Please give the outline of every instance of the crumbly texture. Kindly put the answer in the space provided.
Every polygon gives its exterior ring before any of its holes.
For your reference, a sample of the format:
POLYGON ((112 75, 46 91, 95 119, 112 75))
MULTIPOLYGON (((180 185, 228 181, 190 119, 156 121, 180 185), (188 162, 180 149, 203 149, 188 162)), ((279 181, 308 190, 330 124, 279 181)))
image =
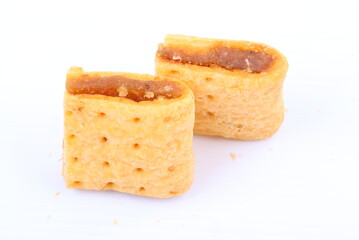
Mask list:
MULTIPOLYGON (((175 196, 186 192, 192 184, 194 167, 194 157, 192 149, 192 143, 194 119, 194 99, 192 91, 182 83, 178 83, 184 89, 180 98, 136 102, 126 98, 87 94, 72 95, 65 91, 64 100, 64 158, 63 173, 67 187, 98 190, 111 190, 152 197, 165 198, 175 196)), ((85 74, 81 68, 71 68, 68 73, 67 78, 77 78, 85 74)), ((144 80, 155 80, 153 76, 125 73, 120 73, 126 77, 144 80)), ((85 73, 92 76, 110 76, 116 73, 104 72, 85 73)))
POLYGON ((287 72, 288 66, 286 58, 279 52, 275 49, 266 45, 244 41, 238 41, 220 40, 200 38, 178 35, 168 35, 165 40, 159 47, 169 47, 179 49, 188 52, 202 52, 208 49, 220 45, 250 51, 264 52, 271 55, 273 60, 269 68, 259 73, 237 70, 230 70, 215 66, 208 67, 166 60, 156 54, 156 75, 163 76, 173 79, 181 80, 190 86, 194 93, 196 102, 195 133, 206 135, 213 135, 236 139, 247 140, 255 140, 267 138, 273 135, 279 128, 284 118, 284 105, 282 95, 282 90, 283 82, 287 72))

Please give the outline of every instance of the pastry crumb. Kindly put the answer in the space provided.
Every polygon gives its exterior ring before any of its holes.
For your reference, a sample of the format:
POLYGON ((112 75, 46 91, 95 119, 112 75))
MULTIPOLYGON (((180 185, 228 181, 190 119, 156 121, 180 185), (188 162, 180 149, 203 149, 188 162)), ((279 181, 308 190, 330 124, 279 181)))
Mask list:
POLYGON ((173 90, 174 89, 170 86, 165 86, 164 89, 166 92, 169 92, 173 90))
POLYGON ((245 62, 247 66, 246 71, 251 73, 252 71, 250 65, 250 63, 247 57, 245 60, 245 62))
POLYGON ((172 59, 175 60, 181 60, 181 57, 178 55, 174 55, 172 59))
POLYGON ((119 96, 120 97, 126 97, 128 94, 128 90, 126 88, 122 87, 121 87, 117 89, 119 96))
POLYGON ((165 97, 161 95, 160 94, 157 98, 157 100, 165 100, 165 97))
POLYGON ((158 219, 156 220, 158 224, 161 222, 160 219, 158 219))
POLYGON ((230 156, 233 161, 235 161, 237 157, 236 154, 232 153, 230 153, 230 156))
POLYGON ((113 225, 117 225, 118 224, 118 220, 116 219, 113 220, 113 225))
POLYGON ((154 97, 154 93, 152 91, 149 91, 145 92, 145 93, 144 97, 149 98, 153 98, 154 97))

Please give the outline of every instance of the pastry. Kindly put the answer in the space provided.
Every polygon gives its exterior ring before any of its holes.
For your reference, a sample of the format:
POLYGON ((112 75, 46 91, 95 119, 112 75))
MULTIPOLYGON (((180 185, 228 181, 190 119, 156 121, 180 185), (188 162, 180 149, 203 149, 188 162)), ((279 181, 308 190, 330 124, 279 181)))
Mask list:
POLYGON ((164 43, 159 44, 156 56, 156 75, 182 81, 189 85, 195 96, 195 125, 194 132, 198 134, 222 136, 222 137, 245 140, 256 140, 270 137, 279 129, 284 117, 284 107, 282 95, 283 82, 287 72, 288 66, 286 58, 277 50, 267 45, 245 41, 222 40, 201 38, 179 35, 167 35, 164 43))
POLYGON ((194 99, 192 91, 183 83, 160 77, 154 77, 150 75, 114 72, 84 72, 82 68, 73 67, 67 72, 66 90, 64 97, 64 157, 63 174, 67 188, 74 188, 100 190, 111 190, 152 197, 165 198, 182 194, 188 190, 193 180, 194 160, 192 145, 194 118, 194 99))

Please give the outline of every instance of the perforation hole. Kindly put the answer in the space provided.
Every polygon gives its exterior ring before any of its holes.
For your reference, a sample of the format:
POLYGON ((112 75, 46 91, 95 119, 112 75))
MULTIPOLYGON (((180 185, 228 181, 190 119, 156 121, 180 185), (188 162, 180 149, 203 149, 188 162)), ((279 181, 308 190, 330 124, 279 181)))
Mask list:
POLYGON ((171 172, 173 172, 175 170, 175 166, 170 166, 169 168, 168 166, 168 171, 171 172))
POLYGON ((73 157, 72 160, 73 163, 79 162, 77 161, 79 160, 78 157, 73 157))
POLYGON ((98 117, 105 117, 107 115, 103 112, 99 112, 101 113, 98 113, 98 117))
POLYGON ((104 168, 105 167, 109 167, 110 165, 110 163, 106 161, 104 162, 103 163, 104 168))
POLYGON ((169 73, 172 74, 178 74, 179 72, 175 70, 170 70, 169 73))
POLYGON ((139 190, 140 192, 144 192, 145 190, 145 188, 144 187, 140 187, 139 190))
POLYGON ((136 144, 133 144, 133 148, 135 149, 139 149, 140 145, 138 143, 134 143, 136 144))
POLYGON ((213 80, 212 78, 208 77, 206 77, 205 80, 207 82, 209 82, 213 80))
POLYGON ((65 111, 65 115, 68 116, 70 116, 74 113, 71 111, 65 111))
POLYGON ((113 188, 114 184, 113 182, 107 182, 105 186, 104 185, 103 190, 111 190, 113 188))
POLYGON ((85 108, 83 107, 78 107, 77 110, 79 112, 80 112, 85 108))
POLYGON ((163 121, 166 123, 170 121, 171 121, 172 118, 170 117, 166 117, 166 119, 165 117, 163 121))
POLYGON ((237 123, 236 128, 243 128, 243 125, 242 124, 238 124, 237 123))
POLYGON ((177 195, 178 193, 179 192, 171 191, 168 193, 172 195, 177 195))
POLYGON ((214 100, 214 97, 211 95, 207 95, 207 98, 210 100, 214 100))
POLYGON ((81 181, 74 181, 73 184, 74 187, 78 187, 83 184, 82 183, 81 181))
POLYGON ((144 172, 145 171, 141 168, 137 168, 136 167, 135 172, 140 173, 144 172))
POLYGON ((101 142, 103 143, 105 143, 109 140, 105 137, 101 137, 101 142))
POLYGON ((207 115, 210 117, 214 117, 215 116, 214 113, 210 112, 207 112, 207 115))
POLYGON ((137 123, 138 122, 140 121, 140 118, 133 118, 133 122, 137 123))
POLYGON ((74 134, 70 134, 68 137, 69 140, 71 140, 75 139, 76 136, 74 134))

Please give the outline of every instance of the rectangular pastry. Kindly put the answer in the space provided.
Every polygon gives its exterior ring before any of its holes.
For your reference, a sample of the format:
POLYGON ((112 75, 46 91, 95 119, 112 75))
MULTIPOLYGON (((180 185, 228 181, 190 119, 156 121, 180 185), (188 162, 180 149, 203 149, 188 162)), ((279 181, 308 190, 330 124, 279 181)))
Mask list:
POLYGON ((194 118, 194 99, 192 91, 183 83, 149 75, 113 72, 85 72, 80 68, 73 67, 67 72, 66 91, 64 97, 64 158, 63 173, 67 187, 72 188, 103 190, 111 190, 152 197, 165 198, 181 194, 188 190, 193 180, 194 160, 192 145, 194 118))
POLYGON ((288 66, 286 58, 277 50, 267 45, 245 41, 222 40, 201 38, 179 35, 167 35, 164 43, 159 44, 156 56, 156 75, 180 80, 188 84, 195 94, 195 126, 194 131, 198 134, 222 136, 228 138, 247 140, 255 140, 270 137, 279 129, 284 117, 284 107, 282 95, 283 82, 287 72, 288 66))

